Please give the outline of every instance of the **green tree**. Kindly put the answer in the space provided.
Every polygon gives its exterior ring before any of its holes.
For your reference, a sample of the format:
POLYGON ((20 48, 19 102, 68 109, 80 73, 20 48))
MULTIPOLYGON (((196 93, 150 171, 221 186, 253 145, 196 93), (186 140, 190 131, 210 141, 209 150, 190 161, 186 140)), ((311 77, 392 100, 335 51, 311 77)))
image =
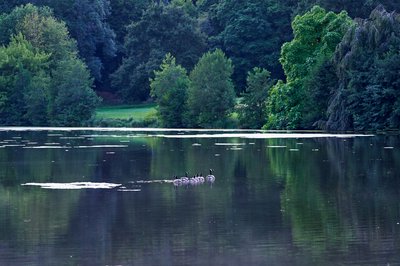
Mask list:
POLYGON ((318 5, 322 7, 327 10, 335 12, 339 12, 343 10, 346 10, 352 18, 367 18, 373 9, 374 10, 378 5, 382 5, 389 11, 400 11, 400 2, 391 0, 359 0, 355 1, 339 0, 300 0, 298 3, 298 7, 294 12, 303 12, 309 9, 314 5, 318 5))
POLYGON ((188 107, 190 110, 190 119, 191 126, 206 128, 222 128, 226 126, 228 121, 228 116, 232 112, 235 105, 235 95, 233 83, 231 78, 233 71, 233 65, 231 60, 227 58, 221 50, 218 49, 213 52, 208 52, 203 55, 190 74, 191 83, 188 94, 188 107))
POLYGON ((241 106, 238 113, 239 121, 241 127, 244 128, 260 129, 266 122, 266 100, 268 96, 270 88, 272 87, 274 82, 271 78, 271 73, 267 70, 256 67, 252 71, 248 72, 246 93, 243 94, 243 98, 241 106))
MULTIPOLYGON (((32 3, 37 6, 46 7, 50 7, 54 12, 54 16, 61 20, 65 21, 68 27, 69 32, 73 38, 77 40, 77 46, 79 51, 79 55, 84 59, 96 81, 100 82, 102 77, 103 62, 115 56, 116 49, 115 42, 115 35, 107 21, 110 14, 110 3, 106 0, 17 0, 13 0, 5 6, 6 12, 12 11, 9 9, 26 4, 32 3)), ((41 12, 47 8, 40 8, 41 12)))
POLYGON ((60 63, 57 72, 53 73, 52 83, 55 96, 52 111, 50 115, 51 123, 52 125, 61 126, 78 126, 83 125, 93 117, 95 113, 95 109, 99 103, 99 99, 91 88, 92 82, 88 68, 81 60, 66 60, 61 62, 60 63))
MULTIPOLYGON (((92 85, 92 80, 81 60, 77 56, 78 53, 75 40, 71 39, 65 23, 57 21, 52 15, 51 9, 46 8, 41 8, 28 4, 28 5, 17 7, 11 13, 0 16, 0 29, 4 30, 0 36, 0 42, 6 46, 14 34, 18 33, 26 39, 35 51, 47 54, 48 58, 47 62, 48 68, 44 69, 40 72, 25 71, 17 72, 16 77, 23 75, 18 78, 18 84, 29 87, 23 90, 15 89, 15 92, 20 91, 24 91, 24 97, 12 97, 11 104, 26 105, 23 109, 25 114, 25 119, 18 121, 25 124, 27 120, 31 125, 57 124, 62 123, 56 120, 60 118, 63 125, 77 125, 78 122, 84 124, 94 112, 94 107, 98 100, 91 89, 92 85), (64 102, 60 100, 63 97, 67 98, 76 92, 77 90, 81 96, 79 103, 75 97, 75 101, 69 101, 70 104, 76 106, 68 108, 64 102), (55 114, 56 110, 73 113, 66 119, 55 114), (76 108, 81 109, 81 113, 74 111, 76 108), (10 34, 7 37, 5 33, 10 34)), ((7 120, 2 122, 8 124, 7 120)), ((14 108, 6 108, 11 110, 14 108)))
POLYGON ((62 16, 62 17, 66 22, 71 33, 71 36, 77 40, 78 48, 80 56, 84 59, 93 77, 97 80, 101 82, 103 65, 103 61, 109 58, 113 58, 116 52, 115 41, 115 34, 108 24, 107 19, 110 14, 110 3, 106 0, 74 0, 72 4, 72 8, 66 10, 71 11, 62 16))
POLYGON ((163 127, 173 127, 178 128, 185 127, 185 123, 184 118, 187 111, 186 105, 187 97, 187 92, 190 82, 185 69, 179 65, 177 65, 174 57, 168 53, 162 63, 159 71, 155 71, 155 77, 151 81, 150 85, 151 89, 151 96, 155 98, 158 105, 158 113, 163 127))
POLYGON ((127 26, 132 23, 139 21, 143 13, 151 3, 151 0, 114 0, 110 2, 111 10, 111 14, 108 19, 109 23, 111 27, 114 31, 116 35, 117 45, 122 46, 125 37, 127 33, 127 26))
POLYGON ((125 40, 125 48, 126 54, 122 64, 113 76, 113 85, 115 89, 119 91, 125 101, 142 101, 147 99, 150 93, 149 78, 153 77, 155 71, 159 66, 165 56, 169 52, 176 56, 176 61, 187 69, 191 69, 205 49, 205 36, 201 33, 195 20, 189 17, 182 8, 174 6, 156 5, 151 5, 143 15, 140 21, 132 24, 128 28, 128 33, 125 40))
POLYGON ((379 6, 371 14, 369 19, 359 20, 347 33, 338 47, 334 56, 333 65, 336 70, 336 77, 337 81, 330 105, 328 110, 329 116, 327 127, 334 130, 371 130, 393 128, 397 129, 400 125, 400 93, 399 89, 400 79, 400 14, 386 11, 383 6, 379 6))
POLYGON ((291 30, 290 25, 293 1, 287 0, 258 0, 248 1, 226 0, 214 5, 209 13, 210 21, 212 26, 210 42, 215 47, 221 48, 233 62, 235 66, 235 70, 233 76, 237 91, 241 92, 245 90, 246 82, 246 73, 256 66, 263 67, 270 70, 273 78, 283 78, 283 72, 279 62, 279 53, 281 45, 285 42, 290 40, 291 36, 291 30))
POLYGON ((320 116, 326 110, 326 106, 320 106, 317 102, 324 99, 316 99, 312 96, 321 95, 326 95, 326 92, 319 92, 314 90, 318 89, 327 90, 323 87, 314 87, 310 85, 315 83, 314 78, 327 61, 331 59, 337 45, 341 40, 348 28, 352 25, 352 21, 345 11, 338 14, 331 12, 327 12, 319 6, 314 6, 312 10, 301 16, 296 16, 292 24, 294 35, 293 40, 283 45, 281 51, 281 56, 280 61, 283 67, 287 80, 285 85, 281 82, 272 88, 271 93, 274 97, 270 97, 267 103, 268 117, 266 128, 287 128, 294 129, 312 127, 315 122, 322 118, 320 116))
POLYGON ((0 124, 5 125, 27 125, 31 124, 38 125, 44 125, 47 120, 47 103, 49 100, 49 93, 48 89, 49 85, 48 62, 50 55, 45 53, 39 52, 20 34, 12 38, 9 45, 0 47, 0 119, 0 124))

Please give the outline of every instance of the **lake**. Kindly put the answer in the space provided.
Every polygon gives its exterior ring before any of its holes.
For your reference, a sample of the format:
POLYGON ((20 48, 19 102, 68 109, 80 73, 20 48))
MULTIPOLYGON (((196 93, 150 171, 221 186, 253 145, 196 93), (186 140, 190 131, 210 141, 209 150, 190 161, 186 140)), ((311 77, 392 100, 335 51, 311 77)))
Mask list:
POLYGON ((0 265, 394 265, 400 261, 400 137, 396 135, 336 135, 309 133, 286 134, 278 132, 264 133, 260 131, 189 131, 129 129, 113 130, 0 128, 0 265), (171 182, 174 176, 206 174, 214 168, 215 182, 175 187, 171 182), (83 182, 74 187, 73 182, 83 182))

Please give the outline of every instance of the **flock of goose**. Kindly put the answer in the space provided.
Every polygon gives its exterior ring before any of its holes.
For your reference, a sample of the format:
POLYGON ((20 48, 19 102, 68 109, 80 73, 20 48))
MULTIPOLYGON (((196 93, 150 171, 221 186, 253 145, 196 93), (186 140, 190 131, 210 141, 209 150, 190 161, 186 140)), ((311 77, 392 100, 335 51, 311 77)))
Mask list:
POLYGON ((188 173, 186 172, 184 177, 179 177, 175 176, 173 181, 173 185, 176 187, 181 186, 187 186, 191 185, 193 186, 202 184, 206 182, 211 183, 211 184, 215 182, 215 177, 213 174, 213 170, 211 169, 209 170, 210 174, 205 177, 201 174, 198 174, 194 176, 189 178, 188 175, 188 173))

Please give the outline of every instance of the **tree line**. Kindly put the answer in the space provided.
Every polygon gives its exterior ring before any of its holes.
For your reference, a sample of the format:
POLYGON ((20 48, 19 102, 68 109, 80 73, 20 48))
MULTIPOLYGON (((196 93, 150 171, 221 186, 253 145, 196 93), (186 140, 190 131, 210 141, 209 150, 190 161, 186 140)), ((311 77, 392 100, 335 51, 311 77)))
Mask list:
POLYGON ((118 1, 96 0, 11 0, 0 4, 0 124, 50 125, 81 125, 89 122, 99 101, 92 89, 101 95, 104 90, 117 96, 121 102, 130 103, 142 102, 153 98, 158 104, 160 125, 171 127, 231 127, 233 112, 237 113, 238 125, 243 128, 298 129, 362 130, 396 128, 398 123, 398 57, 399 15, 391 11, 400 10, 400 3, 392 0, 361 0, 342 3, 332 0, 259 0, 251 1, 217 0, 122 0, 118 1), (244 96, 240 104, 235 104, 235 96, 244 96))

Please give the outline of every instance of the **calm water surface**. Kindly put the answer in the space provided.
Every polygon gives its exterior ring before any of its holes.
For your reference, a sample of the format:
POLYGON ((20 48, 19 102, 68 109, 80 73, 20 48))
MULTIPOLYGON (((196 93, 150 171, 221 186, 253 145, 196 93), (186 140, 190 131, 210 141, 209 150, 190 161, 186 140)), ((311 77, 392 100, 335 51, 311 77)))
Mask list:
POLYGON ((0 265, 398 265, 400 260, 400 138, 396 135, 388 135, 353 137, 320 137, 278 135, 274 136, 233 134, 227 132, 53 131, 13 131, 2 129, 0 133, 0 265), (58 190, 20 185, 31 182, 42 183, 101 182, 121 184, 132 191, 121 191, 117 189, 102 189, 58 190), (170 179, 175 175, 206 173, 213 167, 216 178, 215 184, 174 188, 170 183, 140 183, 146 181, 170 179))

